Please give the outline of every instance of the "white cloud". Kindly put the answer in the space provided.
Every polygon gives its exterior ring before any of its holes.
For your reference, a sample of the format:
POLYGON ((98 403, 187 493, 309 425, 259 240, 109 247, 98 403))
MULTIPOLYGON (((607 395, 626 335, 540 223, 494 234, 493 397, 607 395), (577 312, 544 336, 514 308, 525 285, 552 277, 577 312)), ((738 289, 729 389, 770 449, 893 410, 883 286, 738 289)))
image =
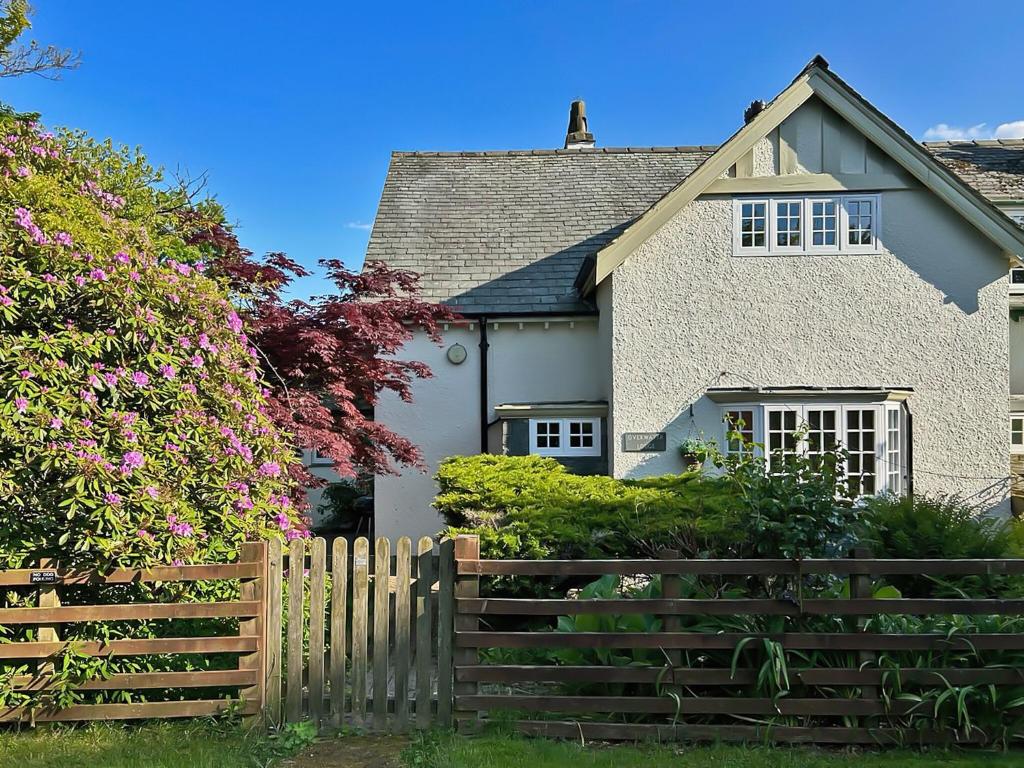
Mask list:
POLYGON ((353 229, 368 231, 372 228, 372 223, 367 223, 355 221, 352 221, 345 224, 346 228, 353 229))
POLYGON ((945 123, 940 123, 927 129, 924 134, 924 140, 930 141, 969 140, 989 138, 991 134, 984 122, 967 128, 952 126, 945 123))
POLYGON ((994 138, 999 139, 1024 138, 1024 120, 1018 120, 1001 124, 995 129, 994 138))
POLYGON ((927 129, 924 134, 924 141, 947 141, 997 139, 1024 138, 1024 119, 1000 124, 993 129, 989 128, 988 123, 980 123, 966 128, 940 123, 927 129))

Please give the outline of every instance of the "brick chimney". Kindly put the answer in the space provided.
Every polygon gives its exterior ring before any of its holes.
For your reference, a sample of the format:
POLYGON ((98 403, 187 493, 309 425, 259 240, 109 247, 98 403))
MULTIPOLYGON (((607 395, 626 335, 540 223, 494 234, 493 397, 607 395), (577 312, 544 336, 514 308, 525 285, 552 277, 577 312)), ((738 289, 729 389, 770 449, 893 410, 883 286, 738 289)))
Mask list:
POLYGON ((568 128, 564 146, 567 149, 588 148, 596 146, 593 134, 588 131, 587 120, 585 112, 585 103, 581 99, 571 102, 568 128))

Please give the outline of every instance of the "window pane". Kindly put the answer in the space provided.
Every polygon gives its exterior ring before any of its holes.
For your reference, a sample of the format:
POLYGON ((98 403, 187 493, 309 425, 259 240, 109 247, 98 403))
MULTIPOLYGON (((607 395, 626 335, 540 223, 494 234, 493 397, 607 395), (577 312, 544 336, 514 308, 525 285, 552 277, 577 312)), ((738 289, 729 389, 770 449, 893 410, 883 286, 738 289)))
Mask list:
POLYGON ((801 203, 797 201, 778 201, 776 205, 776 231, 777 245, 783 247, 799 247, 801 243, 801 232, 802 228, 801 219, 801 203))
POLYGON ((748 248, 762 248, 766 246, 767 217, 766 202, 743 202, 740 207, 740 239, 741 247, 748 248))
POLYGON ((902 481, 903 477, 902 462, 902 445, 900 425, 900 411, 890 408, 886 413, 886 448, 887 462, 886 471, 888 490, 897 494, 902 493, 902 481))
POLYGON ((754 441, 754 428, 753 424, 754 414, 752 410, 731 410, 725 412, 723 420, 726 425, 728 451, 732 453, 745 452, 749 453, 753 450, 752 445, 754 441))
POLYGON ((837 241, 837 227, 838 219, 835 201, 827 200, 811 201, 812 210, 811 221, 811 241, 814 246, 835 246, 837 241))
POLYGON ((848 220, 847 240, 850 245, 870 245, 873 241, 874 203, 871 199, 848 201, 846 205, 848 220))
POLYGON ((878 486, 877 475, 878 471, 876 454, 877 444, 875 429, 875 409, 863 409, 849 408, 847 412, 846 427, 847 471, 849 492, 851 496, 857 497, 876 493, 878 486))

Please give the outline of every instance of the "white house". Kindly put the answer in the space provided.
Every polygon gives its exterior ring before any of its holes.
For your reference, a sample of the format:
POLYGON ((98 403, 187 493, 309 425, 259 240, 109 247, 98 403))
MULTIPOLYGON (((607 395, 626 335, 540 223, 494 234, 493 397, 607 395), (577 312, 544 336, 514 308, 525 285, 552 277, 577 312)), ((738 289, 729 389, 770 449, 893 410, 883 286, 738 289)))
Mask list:
POLYGON ((483 451, 556 456, 576 471, 627 477, 681 471, 679 446, 687 437, 724 438, 726 420, 742 418, 751 439, 773 450, 812 452, 823 445, 842 444, 864 495, 885 490, 959 494, 989 508, 1008 509, 1011 450, 1024 450, 1024 328, 1006 275, 1024 253, 1024 232, 1009 216, 1024 214, 1024 141, 919 144, 840 79, 818 56, 772 102, 751 104, 742 127, 721 145, 615 149, 596 146, 579 103, 574 104, 564 150, 393 153, 366 257, 421 273, 425 297, 453 305, 465 319, 446 328, 442 347, 419 335, 402 354, 430 365, 435 377, 415 384, 413 404, 385 398, 375 417, 421 446, 428 468, 375 479, 376 534, 388 536, 434 534, 442 524, 432 509, 433 470, 444 457, 483 451))

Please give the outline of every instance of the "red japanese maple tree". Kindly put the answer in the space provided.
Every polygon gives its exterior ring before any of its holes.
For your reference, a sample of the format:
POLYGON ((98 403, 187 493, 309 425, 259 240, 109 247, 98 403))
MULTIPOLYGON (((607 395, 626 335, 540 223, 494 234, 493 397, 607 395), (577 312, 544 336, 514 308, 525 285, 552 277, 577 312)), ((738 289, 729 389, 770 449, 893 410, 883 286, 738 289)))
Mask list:
MULTIPOLYGON (((286 300, 281 296, 293 278, 307 276, 309 272, 282 253, 270 253, 261 261, 241 245, 216 206, 202 205, 181 210, 180 219, 189 239, 209 255, 208 272, 225 277, 247 311, 246 330, 261 355, 269 392, 269 412, 279 427, 293 434, 298 445, 333 459, 336 471, 343 476, 393 472, 396 464, 419 465, 421 453, 412 442, 372 419, 372 410, 384 391, 391 391, 407 402, 412 400, 411 382, 432 376, 428 365, 395 357, 403 345, 420 329, 440 343, 439 324, 458 318, 449 307, 420 299, 417 273, 392 269, 380 262, 369 262, 359 274, 334 259, 320 261, 337 289, 333 295, 314 297, 310 301, 286 300)), ((305 484, 314 484, 317 480, 301 470, 305 484)))

